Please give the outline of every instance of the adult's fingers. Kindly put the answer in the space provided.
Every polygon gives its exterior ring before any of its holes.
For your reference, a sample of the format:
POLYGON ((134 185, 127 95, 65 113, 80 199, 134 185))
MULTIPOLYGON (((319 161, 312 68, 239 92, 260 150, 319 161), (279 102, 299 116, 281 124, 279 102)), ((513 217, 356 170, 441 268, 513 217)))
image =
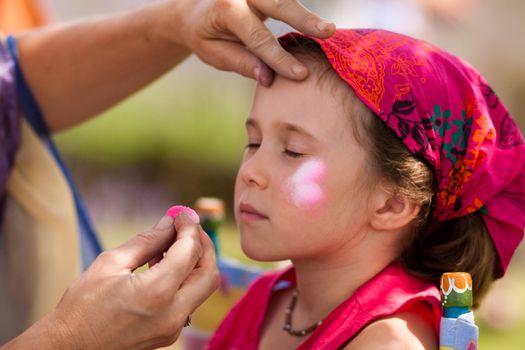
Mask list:
POLYGON ((297 0, 246 0, 251 8, 261 14, 284 22, 288 24, 304 34, 311 35, 320 38, 327 38, 334 34, 335 30, 335 25, 331 22, 320 17, 306 8, 297 0))
POLYGON ((94 264, 98 266, 103 264, 103 269, 107 272, 111 272, 132 271, 141 266, 155 257, 160 255, 167 250, 175 238, 175 233, 174 220, 168 216, 164 216, 152 229, 139 234, 119 247, 101 254, 97 259, 94 264))
POLYGON ((245 12, 237 12, 235 17, 226 23, 229 30, 242 41, 247 48, 249 50, 280 75, 290 79, 298 80, 306 78, 308 74, 307 68, 298 60, 292 55, 282 48, 275 37, 259 18, 250 10, 245 12))
POLYGON ((203 249, 200 237, 202 231, 199 225, 194 222, 187 214, 181 213, 176 217, 174 222, 177 233, 177 239, 166 252, 162 260, 140 275, 140 278, 148 285, 160 285, 159 288, 169 291, 176 291, 180 285, 187 277, 197 264, 203 253, 203 249))
POLYGON ((150 268, 154 266, 163 259, 163 254, 160 254, 156 256, 148 261, 148 267, 150 268))
POLYGON ((218 287, 220 280, 220 275, 218 270, 214 246, 209 237, 203 231, 201 234, 201 241, 203 249, 203 254, 197 266, 184 281, 182 285, 175 296, 174 305, 175 311, 180 312, 184 312, 184 314, 190 314, 210 296, 218 287))
POLYGON ((205 49, 203 60, 206 60, 206 57, 213 57, 213 61, 207 62, 222 70, 237 72, 244 76, 255 79, 264 86, 270 86, 273 80, 274 75, 272 70, 252 53, 239 43, 223 41, 220 42, 210 41, 207 45, 205 49))

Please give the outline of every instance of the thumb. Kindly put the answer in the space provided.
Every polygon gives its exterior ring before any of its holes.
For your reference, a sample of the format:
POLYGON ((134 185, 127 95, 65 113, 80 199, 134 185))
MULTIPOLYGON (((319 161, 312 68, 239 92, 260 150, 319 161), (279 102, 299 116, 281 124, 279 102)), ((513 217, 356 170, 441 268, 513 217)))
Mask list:
POLYGON ((151 229, 139 234, 119 247, 104 253, 105 255, 109 255, 109 259, 115 269, 132 271, 148 262, 155 257, 164 253, 174 241, 176 236, 173 218, 165 216, 151 229))

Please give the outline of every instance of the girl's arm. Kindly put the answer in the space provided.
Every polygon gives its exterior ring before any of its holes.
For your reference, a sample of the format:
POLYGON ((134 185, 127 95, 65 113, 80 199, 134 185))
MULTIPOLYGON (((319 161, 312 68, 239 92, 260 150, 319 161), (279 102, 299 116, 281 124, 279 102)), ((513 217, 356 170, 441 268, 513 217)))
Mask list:
POLYGON ((296 0, 279 1, 267 0, 173 0, 159 2, 127 13, 46 28, 20 35, 17 39, 21 67, 51 130, 58 130, 72 126, 105 110, 146 85, 176 65, 193 52, 206 62, 220 69, 235 71, 258 80, 265 85, 271 84, 272 72, 268 67, 291 79, 304 79, 307 75, 307 68, 281 48, 274 37, 262 21, 268 16, 285 21, 306 34, 322 37, 330 36, 336 28, 307 10, 296 0))

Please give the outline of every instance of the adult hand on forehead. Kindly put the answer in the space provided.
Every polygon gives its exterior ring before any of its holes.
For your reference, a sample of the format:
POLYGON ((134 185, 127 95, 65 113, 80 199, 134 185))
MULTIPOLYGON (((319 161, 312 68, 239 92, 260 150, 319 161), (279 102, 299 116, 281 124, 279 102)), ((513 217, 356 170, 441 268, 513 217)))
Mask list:
MULTIPOLYGON (((53 327, 55 348, 88 349, 150 349, 171 344, 176 340, 188 317, 218 286, 219 276, 215 259, 213 244, 201 228, 186 215, 181 213, 175 220, 165 216, 154 228, 137 236, 118 248, 102 253, 82 276, 70 286, 55 310, 41 322, 53 327), (153 266, 140 274, 133 271, 148 262, 153 266)), ((29 332, 42 329, 34 326, 29 332)))
POLYGON ((273 71, 290 79, 301 80, 307 77, 308 73, 307 67, 282 48, 275 37, 263 22, 266 18, 270 17, 287 23, 302 33, 322 38, 330 37, 335 31, 335 25, 321 18, 308 10, 298 0, 190 0, 182 1, 178 0, 176 6, 183 6, 176 11, 181 14, 180 22, 183 30, 177 30, 181 36, 180 43, 198 55, 202 60, 218 69, 237 72, 247 77, 254 78, 264 85, 269 86, 273 79, 273 71))

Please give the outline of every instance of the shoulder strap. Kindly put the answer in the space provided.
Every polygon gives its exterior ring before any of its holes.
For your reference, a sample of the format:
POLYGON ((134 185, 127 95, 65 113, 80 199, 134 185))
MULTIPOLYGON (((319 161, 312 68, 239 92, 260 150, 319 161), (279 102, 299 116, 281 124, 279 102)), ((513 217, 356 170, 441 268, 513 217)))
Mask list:
POLYGON ((102 250, 97 236, 89 218, 86 208, 80 196, 79 192, 67 167, 54 143, 51 138, 49 130, 38 105, 33 95, 24 78, 19 62, 16 40, 12 35, 7 38, 7 47, 15 62, 15 66, 17 85, 17 90, 26 118, 39 136, 45 143, 49 151, 59 166, 69 185, 75 201, 75 205, 78 217, 80 238, 83 264, 84 269, 88 267, 95 258, 102 250))

